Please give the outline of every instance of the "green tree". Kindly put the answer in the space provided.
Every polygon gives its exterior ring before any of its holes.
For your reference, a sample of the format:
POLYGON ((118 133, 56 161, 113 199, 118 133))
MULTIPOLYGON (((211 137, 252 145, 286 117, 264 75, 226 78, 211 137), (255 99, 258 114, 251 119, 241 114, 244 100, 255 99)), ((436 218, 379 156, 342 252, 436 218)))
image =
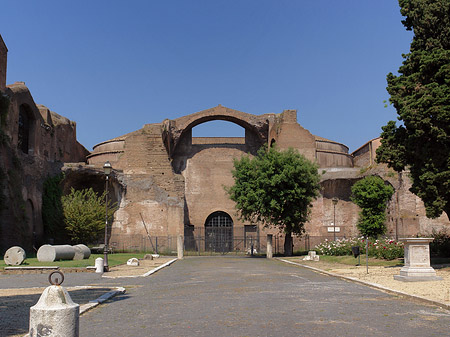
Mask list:
POLYGON ((387 75, 387 90, 390 95, 390 101, 396 109, 401 125, 397 126, 392 120, 383 128, 381 145, 377 152, 377 161, 385 163, 399 172, 405 169, 409 170, 412 183, 411 191, 421 198, 425 205, 427 217, 438 218, 444 211, 450 219, 450 0, 399 0, 402 15, 406 18, 402 21, 407 30, 412 30, 414 34, 409 53, 403 56, 404 60, 398 71, 398 76, 391 73, 387 75))
POLYGON ((320 189, 318 167, 294 150, 280 151, 274 148, 261 148, 255 157, 244 156, 239 160, 234 160, 234 169, 232 173, 234 180, 234 185, 227 190, 231 200, 236 201, 236 208, 239 212, 240 218, 246 221, 257 221, 263 223, 265 227, 274 226, 285 232, 285 255, 292 255, 292 234, 301 235, 304 231, 304 225, 308 220, 312 202, 317 196, 320 189))
POLYGON ((354 183, 351 189, 352 193, 351 200, 361 208, 357 226, 362 235, 374 238, 385 233, 386 229, 385 220, 386 222, 386 212, 387 203, 391 198, 394 192, 393 188, 390 184, 386 184, 379 176, 368 176, 354 183))
MULTIPOLYGON (((84 243, 90 243, 98 239, 104 230, 105 226, 105 214, 106 210, 105 199, 106 193, 104 193, 100 196, 91 188, 88 189, 76 190, 72 188, 70 194, 62 197, 62 203, 65 221, 66 229, 73 242, 84 243)), ((117 206, 109 200, 108 203, 108 220, 112 217, 113 213, 117 210, 117 206)))

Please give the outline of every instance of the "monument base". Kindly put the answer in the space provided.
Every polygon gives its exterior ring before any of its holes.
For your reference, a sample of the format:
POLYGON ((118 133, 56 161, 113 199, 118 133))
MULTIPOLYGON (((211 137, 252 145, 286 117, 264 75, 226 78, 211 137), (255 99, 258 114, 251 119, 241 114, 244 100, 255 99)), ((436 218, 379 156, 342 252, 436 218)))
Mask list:
POLYGON ((408 282, 416 282, 431 281, 435 281, 442 280, 442 277, 436 276, 436 271, 431 267, 403 267, 400 271, 400 275, 394 275, 394 279, 399 281, 408 282))
POLYGON ((443 279, 442 277, 434 276, 410 276, 394 275, 394 279, 399 281, 406 282, 415 282, 434 281, 438 281, 443 279))

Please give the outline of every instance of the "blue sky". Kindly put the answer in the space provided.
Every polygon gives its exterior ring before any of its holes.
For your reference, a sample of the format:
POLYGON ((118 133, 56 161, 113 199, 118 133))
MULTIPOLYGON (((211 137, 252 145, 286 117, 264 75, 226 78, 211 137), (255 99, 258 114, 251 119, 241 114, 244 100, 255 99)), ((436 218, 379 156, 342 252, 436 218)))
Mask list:
MULTIPOLYGON (((78 139, 89 151, 97 143, 140 129, 145 123, 158 123, 167 118, 173 119, 221 104, 228 107, 253 114, 279 113, 286 109, 298 109, 298 123, 314 134, 347 144, 351 152, 381 133, 381 127, 397 115, 392 107, 385 108, 383 101, 389 98, 386 89, 386 74, 397 71, 402 61, 402 53, 408 53, 412 35, 403 28, 397 0, 245 0, 237 1, 207 0, 59 1, 4 1, 0 14, 0 31, 9 49, 7 83, 24 80, 36 102, 76 122, 78 139)), ((194 136, 241 136, 243 132, 241 128, 225 122, 209 122, 194 128, 194 136)))

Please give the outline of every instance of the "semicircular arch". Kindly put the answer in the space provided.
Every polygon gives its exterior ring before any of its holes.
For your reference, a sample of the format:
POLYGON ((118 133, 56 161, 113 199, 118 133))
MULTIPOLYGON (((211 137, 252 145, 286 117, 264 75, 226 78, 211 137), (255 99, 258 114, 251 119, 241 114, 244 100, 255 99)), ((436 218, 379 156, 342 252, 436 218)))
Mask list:
POLYGON ((268 116, 258 116, 227 108, 220 105, 219 106, 205 110, 170 121, 169 122, 170 125, 169 130, 171 140, 170 153, 173 153, 183 135, 191 131, 196 126, 210 121, 219 120, 231 122, 236 124, 256 135, 261 144, 266 143, 268 138, 269 122, 268 116))

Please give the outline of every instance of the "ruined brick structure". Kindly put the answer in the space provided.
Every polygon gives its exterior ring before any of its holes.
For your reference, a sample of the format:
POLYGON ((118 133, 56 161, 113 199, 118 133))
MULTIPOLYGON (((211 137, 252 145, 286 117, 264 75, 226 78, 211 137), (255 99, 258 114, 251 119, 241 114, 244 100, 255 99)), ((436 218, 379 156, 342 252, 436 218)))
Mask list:
POLYGON ((0 34, 0 91, 4 91, 6 87, 6 81, 7 61, 7 54, 8 50, 0 34))
POLYGON ((0 93, 7 96, 10 102, 8 111, 1 111, 0 140, 0 254, 13 245, 20 245, 29 252, 43 242, 42 203, 43 183, 47 177, 60 173, 64 162, 85 161, 86 156, 89 152, 76 141, 76 123, 51 111, 46 107, 35 103, 31 94, 24 82, 19 82, 6 86, 6 61, 7 49, 0 35, 0 93))
POLYGON ((142 129, 97 145, 88 157, 89 165, 100 168, 106 160, 110 161, 116 170, 116 198, 120 203, 120 209, 116 212, 111 240, 118 243, 137 234, 145 235, 142 219, 147 223, 153 236, 175 235, 180 234, 187 238, 206 235, 212 219, 229 219, 223 223, 233 226, 233 233, 244 235, 255 230, 262 234, 276 232, 256 224, 243 223, 237 216, 234 204, 228 197, 223 187, 233 185, 231 173, 234 158, 249 154, 254 155, 263 144, 276 145, 281 149, 294 148, 320 166, 322 193, 314 203, 311 220, 306 226, 306 233, 312 237, 334 237, 330 232, 334 217, 333 197, 340 199, 336 207, 336 225, 339 230, 337 237, 358 235, 357 227, 358 207, 350 201, 350 189, 354 182, 369 174, 376 174, 395 187, 396 192, 388 207, 388 235, 399 236, 430 232, 432 228, 440 229, 450 223, 445 215, 435 221, 426 218, 422 201, 408 191, 410 183, 406 174, 399 175, 383 166, 374 164, 375 152, 380 143, 378 139, 373 139, 350 155, 345 145, 313 135, 298 123, 296 110, 286 110, 279 114, 254 115, 219 106, 172 120, 166 120, 160 123, 145 125, 142 129), (192 138, 192 127, 213 120, 223 120, 236 123, 245 129, 245 138, 192 138))
POLYGON ((112 245, 127 249, 139 247, 146 234, 144 222, 152 237, 162 237, 184 235, 186 247, 191 249, 189 238, 204 237, 203 245, 216 244, 206 240, 216 227, 227 228, 230 235, 246 237, 258 233, 263 239, 266 233, 278 233, 272 229, 265 229, 259 224, 244 223, 237 216, 234 204, 228 197, 224 188, 233 184, 232 174, 233 160, 247 154, 254 155, 260 147, 276 145, 279 149, 294 148, 309 159, 318 163, 320 168, 322 191, 313 206, 311 221, 306 224, 306 234, 319 240, 333 237, 333 222, 336 217, 337 237, 357 236, 358 207, 350 201, 350 190, 353 183, 367 175, 377 174, 394 187, 396 191, 388 206, 388 236, 409 236, 449 226, 449 221, 445 215, 435 221, 426 218, 422 201, 408 191, 410 183, 406 173, 398 174, 374 162, 376 149, 380 143, 379 139, 373 139, 349 155, 346 145, 311 134, 298 123, 296 110, 286 110, 280 113, 254 115, 228 108, 221 105, 175 119, 145 125, 141 129, 96 145, 90 154, 76 140, 75 123, 50 111, 46 107, 35 104, 27 87, 21 82, 5 87, 6 69, 6 47, 0 38, 0 86, 12 100, 2 130, 10 140, 0 145, 1 171, 3 178, 1 188, 8 201, 1 213, 1 247, 3 251, 13 244, 24 244, 27 248, 42 235, 42 183, 46 176, 65 171, 64 189, 93 187, 100 194, 105 188, 102 166, 108 160, 113 166, 109 195, 119 206, 112 225, 110 241, 112 245), (212 137, 192 138, 192 127, 213 120, 231 121, 245 129, 245 137, 216 138, 212 137), (333 197, 339 200, 335 208, 332 202, 333 197), (17 200, 21 205, 14 204, 17 200))

